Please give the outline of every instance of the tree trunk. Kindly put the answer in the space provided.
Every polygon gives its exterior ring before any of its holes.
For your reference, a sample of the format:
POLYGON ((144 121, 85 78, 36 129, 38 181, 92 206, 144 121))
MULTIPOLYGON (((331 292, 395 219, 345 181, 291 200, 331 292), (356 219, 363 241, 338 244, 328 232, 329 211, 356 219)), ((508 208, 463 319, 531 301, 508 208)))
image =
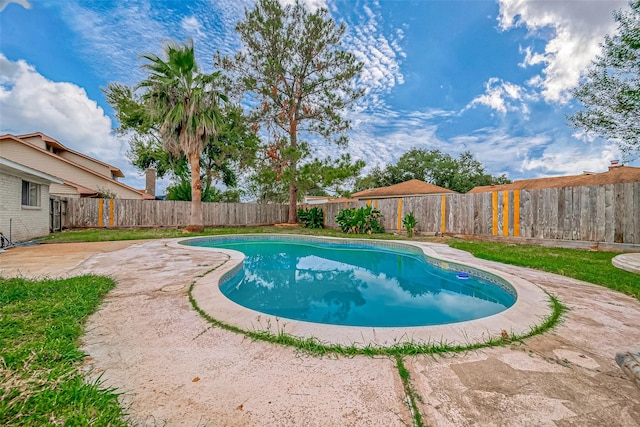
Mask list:
POLYGON ((289 184, 289 210, 288 223, 293 224, 297 223, 297 187, 293 184, 289 184))
MULTIPOLYGON (((291 181, 289 185, 289 207, 288 224, 297 224, 297 165, 295 160, 291 162, 290 171, 291 181)), ((291 147, 296 148, 297 146, 297 121, 295 115, 295 110, 291 104, 289 112, 290 142, 291 147)))
POLYGON ((200 160, 199 153, 189 153, 188 157, 191 169, 191 216, 189 225, 186 228, 187 231, 194 232, 200 232, 204 230, 203 221, 203 215, 201 197, 200 160))

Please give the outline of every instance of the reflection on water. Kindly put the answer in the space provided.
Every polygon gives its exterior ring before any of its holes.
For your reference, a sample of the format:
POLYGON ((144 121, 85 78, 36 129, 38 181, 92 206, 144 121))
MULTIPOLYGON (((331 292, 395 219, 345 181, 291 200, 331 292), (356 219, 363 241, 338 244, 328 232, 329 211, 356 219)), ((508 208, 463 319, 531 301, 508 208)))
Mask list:
POLYGON ((354 248, 346 245, 280 240, 239 240, 195 241, 190 244, 239 250, 246 255, 243 270, 221 286, 222 292, 230 299, 249 308, 280 317, 321 323, 356 326, 374 326, 379 327, 433 325, 474 319, 498 313, 514 303, 516 298, 494 284, 474 278, 462 280, 456 278, 456 273, 440 269, 427 263, 420 256, 378 248, 354 248))

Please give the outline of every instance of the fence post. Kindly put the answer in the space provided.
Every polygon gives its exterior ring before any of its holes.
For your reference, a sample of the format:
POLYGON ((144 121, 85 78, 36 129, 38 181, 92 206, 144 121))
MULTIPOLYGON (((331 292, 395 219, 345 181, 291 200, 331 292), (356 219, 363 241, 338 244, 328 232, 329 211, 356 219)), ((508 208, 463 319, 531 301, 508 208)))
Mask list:
POLYGON ((104 201, 101 197, 99 200, 98 198, 98 227, 102 227, 103 225, 103 205, 104 201))
POLYGON ((508 236, 509 234, 509 194, 508 190, 504 190, 503 193, 502 207, 503 209, 503 236, 508 236))
POLYGON ((446 197, 443 193, 441 196, 441 234, 444 234, 446 230, 446 197))
POLYGON ((520 237, 520 190, 514 190, 513 193, 513 233, 514 237, 520 237))
POLYGON ((114 199, 109 199, 109 227, 113 227, 114 225, 114 199))
POLYGON ((497 236, 498 232, 498 192, 493 190, 492 195, 492 234, 493 236, 497 236))

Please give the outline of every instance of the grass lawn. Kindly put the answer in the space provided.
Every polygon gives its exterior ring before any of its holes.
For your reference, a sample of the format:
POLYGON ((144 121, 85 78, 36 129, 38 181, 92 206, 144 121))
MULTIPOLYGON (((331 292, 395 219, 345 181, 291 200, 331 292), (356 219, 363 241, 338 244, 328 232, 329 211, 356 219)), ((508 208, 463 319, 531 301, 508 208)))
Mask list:
POLYGON ((558 274, 599 285, 633 296, 640 300, 640 275, 622 270, 613 266, 611 260, 620 252, 609 252, 559 248, 553 248, 529 245, 517 245, 491 242, 471 241, 453 239, 448 242, 451 247, 470 252, 476 257, 508 264, 532 268, 558 274))
POLYGON ((283 227, 264 226, 260 227, 207 228, 201 233, 187 233, 181 229, 165 228, 143 229, 100 229, 74 230, 51 234, 42 240, 46 243, 89 242, 121 240, 134 240, 168 238, 203 236, 229 234, 251 234, 274 233, 278 234, 289 233, 338 237, 370 238, 379 239, 396 239, 404 237, 388 233, 384 233, 369 235, 357 235, 345 234, 339 230, 325 229, 290 228, 283 227))
POLYGON ((109 390, 101 389, 97 383, 87 383, 79 368, 85 355, 78 349, 78 339, 82 333, 85 320, 99 305, 102 295, 115 286, 114 280, 96 276, 82 276, 68 279, 32 281, 23 279, 0 279, 0 425, 9 426, 61 425, 70 426, 83 426, 98 425, 125 426, 124 414, 118 403, 116 394, 109 390))

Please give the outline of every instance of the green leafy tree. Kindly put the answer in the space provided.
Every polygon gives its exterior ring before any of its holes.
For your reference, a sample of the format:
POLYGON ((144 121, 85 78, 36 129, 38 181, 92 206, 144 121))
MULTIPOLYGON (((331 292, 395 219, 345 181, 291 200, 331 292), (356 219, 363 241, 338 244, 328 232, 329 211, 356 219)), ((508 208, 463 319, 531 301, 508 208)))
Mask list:
MULTIPOLYGON (((379 166, 375 166, 368 175, 362 177, 358 177, 355 182, 354 188, 354 192, 362 191, 368 189, 388 186, 393 184, 394 181, 391 178, 387 173, 387 168, 382 168, 379 166)), ((403 181, 397 181, 398 183, 403 181)))
MULTIPOLYGON (((338 158, 315 159, 301 165, 297 172, 297 201, 301 201, 304 195, 319 196, 329 196, 348 197, 352 193, 351 189, 366 162, 360 160, 353 162, 348 153, 338 158)), ((286 169, 283 174, 280 165, 267 155, 258 161, 258 166, 249 183, 249 193, 260 202, 267 203, 285 203, 289 197, 289 186, 286 179, 287 173, 286 169)))
MULTIPOLYGON (((242 113, 241 107, 227 102, 220 110, 220 120, 218 124, 218 132, 209 138, 200 156, 200 172, 202 184, 201 201, 212 201, 210 197, 204 194, 218 194, 215 185, 221 182, 226 186, 232 188, 237 186, 238 178, 238 172, 255 163, 255 155, 259 145, 259 138, 250 128, 242 113)), ((166 149, 159 139, 146 134, 142 135, 135 134, 130 141, 131 148, 128 154, 131 163, 141 170, 152 168, 156 169, 159 177, 170 175, 174 181, 172 187, 181 187, 190 182, 190 171, 186 156, 181 153, 176 157, 166 149)), ((178 191, 168 193, 168 198, 172 200, 191 200, 191 192, 178 191)))
MULTIPOLYGON (((163 118, 153 112, 147 100, 133 89, 119 83, 110 83, 104 91, 107 100, 114 109, 119 126, 116 132, 130 137, 129 161, 142 172, 147 168, 155 168, 159 178, 170 176, 173 184, 167 188, 167 198, 171 200, 192 200, 191 173, 188 159, 183 150, 170 151, 164 143, 160 133, 163 122, 163 118)), ((216 132, 209 134, 200 153, 201 201, 237 201, 241 193, 233 188, 237 183, 237 175, 240 170, 253 164, 259 140, 247 121, 240 106, 227 102, 217 108, 216 132), (222 192, 215 187, 220 182, 232 189, 222 192)))
POLYGON ((617 31, 613 36, 605 35, 601 53, 592 64, 577 88, 573 91, 573 95, 586 108, 568 117, 571 126, 616 142, 625 156, 640 151, 640 0, 632 0, 628 11, 615 11, 614 18, 617 23, 617 31))
POLYGON ((143 66, 149 76, 138 85, 146 90, 142 98, 150 109, 151 117, 161 123, 159 133, 163 146, 173 155, 177 157, 183 154, 188 159, 191 175, 191 215, 187 231, 200 231, 204 228, 201 197, 200 157, 209 139, 217 133, 216 126, 219 120, 218 110, 220 101, 227 99, 215 89, 219 73, 206 74, 201 72, 195 58, 193 43, 191 41, 184 45, 167 44, 165 48, 165 59, 153 54, 146 54, 141 57, 147 61, 143 66))
POLYGON ((477 186, 508 183, 512 182, 504 175, 496 177, 486 173, 483 165, 468 151, 461 153, 457 159, 439 150, 426 150, 417 148, 409 151, 401 156, 395 165, 388 165, 385 169, 374 168, 370 174, 356 181, 356 191, 372 188, 382 187, 396 184, 413 179, 417 179, 459 192, 464 193, 477 186))
MULTIPOLYGON (((203 187, 201 194, 201 200, 204 202, 240 202, 240 190, 230 190, 222 191, 213 186, 209 187, 203 187)), ((167 193, 166 198, 167 200, 188 201, 192 201, 191 189, 191 185, 189 181, 184 180, 167 187, 167 193)))
POLYGON ((299 193, 309 195, 328 195, 342 197, 348 197, 352 193, 349 189, 353 187, 355 180, 365 166, 365 162, 361 160, 353 162, 349 154, 345 154, 337 159, 330 158, 322 160, 315 159, 314 161, 305 164, 300 167, 298 182, 298 187, 299 193))
POLYGON ((233 58, 216 55, 216 63, 228 71, 241 90, 248 92, 255 103, 251 116, 255 123, 263 125, 270 142, 266 152, 274 169, 272 174, 262 171, 261 184, 282 183, 288 187, 289 211, 289 223, 296 223, 298 191, 301 184, 299 167, 311 154, 310 145, 302 140, 303 136, 315 135, 342 145, 347 145, 346 132, 351 124, 344 117, 345 110, 364 93, 355 87, 355 80, 362 67, 353 54, 342 49, 341 41, 346 29, 345 24, 337 25, 330 16, 327 9, 321 7, 312 13, 298 0, 294 4, 283 7, 278 0, 258 0, 253 10, 245 9, 245 19, 235 27, 244 47, 233 58), (269 175, 270 183, 264 180, 269 175))

